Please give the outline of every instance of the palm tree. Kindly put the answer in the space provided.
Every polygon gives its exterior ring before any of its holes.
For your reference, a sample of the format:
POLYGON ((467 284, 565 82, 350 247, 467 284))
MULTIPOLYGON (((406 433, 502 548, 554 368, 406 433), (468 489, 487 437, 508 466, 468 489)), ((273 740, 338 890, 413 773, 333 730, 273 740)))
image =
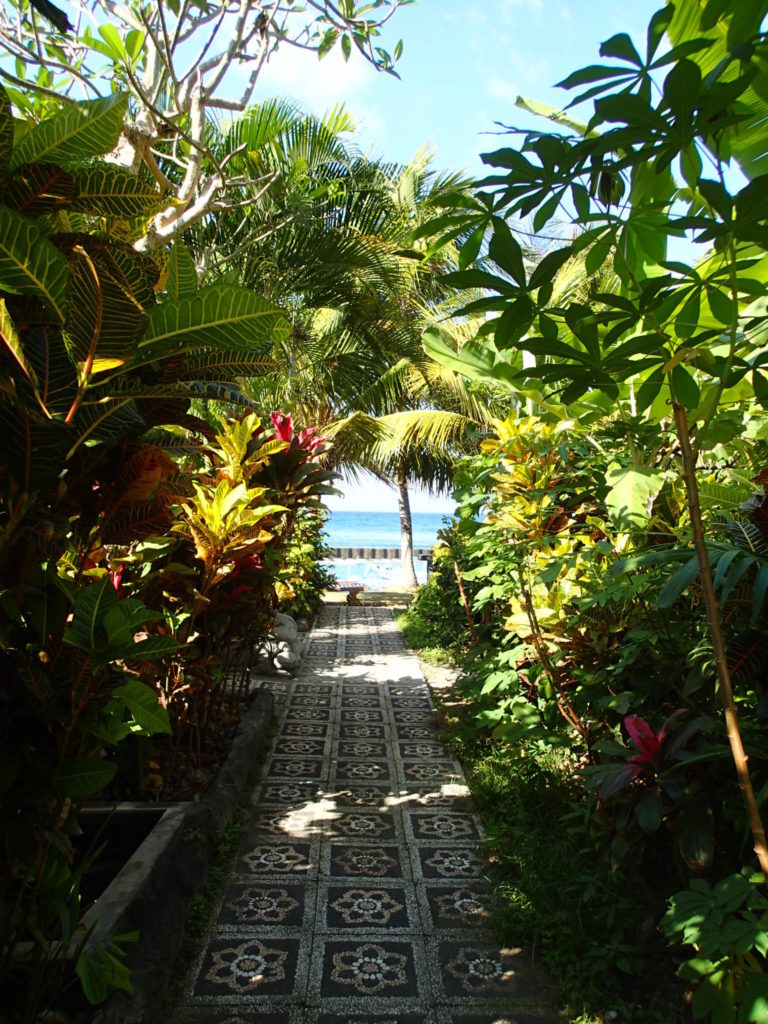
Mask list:
POLYGON ((192 238, 199 270, 209 277, 225 274, 268 295, 290 317, 292 333, 272 349, 273 369, 242 384, 249 397, 265 409, 279 407, 335 436, 337 462, 351 470, 368 470, 397 487, 401 514, 405 582, 414 584, 408 483, 447 487, 457 446, 447 447, 438 411, 451 414, 454 434, 483 419, 483 402, 460 383, 460 378, 425 358, 420 342, 424 327, 452 311, 444 306, 448 293, 438 280, 439 272, 451 268, 453 252, 443 249, 439 257, 425 258, 426 243, 411 243, 411 235, 420 224, 433 218, 469 184, 457 175, 436 175, 425 151, 404 167, 362 157, 346 139, 352 126, 348 114, 339 107, 322 119, 305 116, 285 101, 269 101, 220 133, 222 160, 228 155, 247 181, 270 184, 243 188, 242 215, 231 211, 217 221, 204 222, 192 238), (395 414, 412 416, 405 434, 392 433, 395 414), (388 449, 389 435, 401 438, 388 449))

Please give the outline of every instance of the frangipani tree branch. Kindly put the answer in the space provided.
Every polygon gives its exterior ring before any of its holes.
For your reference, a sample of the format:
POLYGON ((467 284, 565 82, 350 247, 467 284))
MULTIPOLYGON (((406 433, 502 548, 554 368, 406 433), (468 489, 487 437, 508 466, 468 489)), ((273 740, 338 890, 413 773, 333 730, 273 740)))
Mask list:
POLYGON ((165 1, 72 0, 74 32, 63 32, 22 4, 22 0, 3 0, 0 10, 0 51, 0 77, 17 89, 16 100, 28 112, 36 97, 63 100, 77 82, 94 95, 113 89, 115 79, 125 84, 132 98, 123 136, 111 159, 137 175, 145 163, 159 190, 173 201, 156 215, 138 245, 145 250, 163 245, 214 210, 223 208, 232 194, 224 160, 218 159, 208 144, 210 112, 216 109, 242 113, 250 104, 261 70, 281 44, 299 44, 323 56, 339 40, 346 60, 354 47, 377 69, 392 72, 403 45, 398 43, 393 56, 374 43, 381 29, 408 0, 349 0, 342 5, 323 0, 300 5, 288 0, 226 0, 220 5, 198 5, 186 0, 175 8, 165 1), (40 73, 21 73, 10 63, 20 56, 40 73), (240 78, 235 96, 228 91, 238 72, 246 72, 240 78))

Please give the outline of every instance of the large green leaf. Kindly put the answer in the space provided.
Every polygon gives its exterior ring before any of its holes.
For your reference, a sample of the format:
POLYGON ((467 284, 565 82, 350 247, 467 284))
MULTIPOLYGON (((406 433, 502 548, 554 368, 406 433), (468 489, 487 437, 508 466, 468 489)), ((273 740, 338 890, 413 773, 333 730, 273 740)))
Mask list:
POLYGON ((606 482, 610 488, 606 497, 606 505, 615 523, 622 529, 637 527, 646 524, 650 518, 652 502, 663 486, 665 475, 662 470, 639 466, 627 467, 611 466, 606 473, 606 482))
POLYGON ((0 205, 0 290, 21 294, 35 294, 42 298, 51 311, 62 322, 67 299, 69 269, 66 259, 40 231, 34 222, 21 216, 4 205, 0 205))
MULTIPOLYGON (((667 32, 674 46, 704 35, 713 41, 711 46, 693 53, 691 58, 699 67, 705 78, 726 60, 732 47, 758 32, 762 22, 768 12, 764 0, 743 0, 725 5, 721 16, 712 25, 705 21, 706 32, 702 31, 702 17, 706 9, 713 6, 708 0, 675 0, 674 11, 667 32)), ((766 171, 768 167, 768 119, 765 115, 765 106, 768 101, 768 73, 763 59, 748 60, 749 71, 754 75, 749 86, 739 97, 739 105, 750 115, 739 124, 728 129, 727 144, 744 173, 749 178, 766 171)), ((719 81, 733 81, 745 70, 736 59, 725 70, 719 81)))
POLYGON ((11 154, 10 169, 32 162, 55 163, 65 169, 76 169, 84 161, 109 152, 117 145, 127 108, 128 94, 115 94, 109 97, 67 105, 57 113, 41 122, 23 136, 11 154))
POLYGON ((0 178, 5 177, 10 164, 13 142, 14 127, 10 104, 7 93, 0 85, 0 178))
POLYGON ((141 343, 136 364, 153 362, 192 347, 213 347, 232 351, 265 352, 277 341, 288 336, 291 327, 278 309, 262 297, 247 289, 224 285, 207 288, 194 297, 167 301, 159 305, 151 312, 148 326, 141 343))
POLYGON ((73 210, 99 215, 129 219, 150 215, 163 205, 168 205, 168 199, 160 195, 156 188, 114 164, 100 162, 80 169, 74 175, 76 197, 72 205, 73 210))
POLYGON ((162 618, 161 613, 148 609, 138 598, 126 598, 106 611, 103 621, 107 636, 107 642, 110 649, 116 651, 130 650, 134 642, 134 636, 142 626, 162 618))
POLYGON ((34 163, 20 166, 15 170, 6 183, 2 193, 2 200, 11 208, 28 217, 36 217, 70 207, 75 194, 75 186, 72 176, 53 163, 34 163))
POLYGON ((125 273, 125 260, 116 262, 114 253, 97 241, 83 239, 74 247, 70 262, 71 279, 66 328, 68 347, 75 361, 87 365, 89 373, 107 370, 123 365, 131 358, 147 323, 147 316, 125 273))
POLYGON ((114 690, 114 696, 122 701, 131 713, 138 726, 147 734, 162 733, 172 733, 167 709, 160 704, 157 693, 147 685, 135 680, 131 680, 114 690))
POLYGON ((62 794, 66 796, 75 797, 91 796, 101 791, 113 778, 117 769, 117 765, 98 758, 73 757, 65 759, 62 763, 59 775, 59 783, 62 794))
POLYGON ((196 295, 198 288, 197 272, 191 255, 181 239, 177 237, 174 242, 168 257, 166 290, 169 298, 174 299, 190 298, 196 295))
POLYGON ((6 345, 33 387, 36 396, 40 401, 37 378, 34 368, 29 362, 24 352, 20 338, 15 325, 8 311, 5 301, 0 298, 0 341, 6 345))
POLYGON ((118 605, 118 596, 110 581, 106 579, 81 589, 75 597, 72 623, 62 638, 67 642, 85 650, 94 656, 101 648, 106 637, 106 633, 103 620, 106 613, 118 605))

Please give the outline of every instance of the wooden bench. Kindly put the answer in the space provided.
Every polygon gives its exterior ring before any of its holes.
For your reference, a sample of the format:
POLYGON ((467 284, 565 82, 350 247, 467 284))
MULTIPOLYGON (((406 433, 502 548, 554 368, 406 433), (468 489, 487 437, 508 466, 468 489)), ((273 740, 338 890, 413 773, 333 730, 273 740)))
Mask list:
POLYGON ((350 605, 359 606, 361 603, 358 598, 358 594, 368 589, 365 585, 354 581, 336 581, 335 585, 331 589, 340 592, 347 592, 346 602, 350 605))

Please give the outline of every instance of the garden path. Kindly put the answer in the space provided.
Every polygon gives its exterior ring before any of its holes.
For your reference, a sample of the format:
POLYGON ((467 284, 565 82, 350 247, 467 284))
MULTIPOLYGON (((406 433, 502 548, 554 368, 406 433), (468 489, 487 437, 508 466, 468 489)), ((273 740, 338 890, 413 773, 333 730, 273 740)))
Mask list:
POLYGON ((460 768, 440 742, 428 686, 396 626, 391 608, 326 605, 310 635, 301 671, 295 679, 268 682, 276 697, 280 729, 257 790, 239 855, 218 913, 171 1024, 544 1024, 553 1020, 543 982, 523 949, 500 949, 489 929, 490 908, 480 822, 472 812, 460 768))

